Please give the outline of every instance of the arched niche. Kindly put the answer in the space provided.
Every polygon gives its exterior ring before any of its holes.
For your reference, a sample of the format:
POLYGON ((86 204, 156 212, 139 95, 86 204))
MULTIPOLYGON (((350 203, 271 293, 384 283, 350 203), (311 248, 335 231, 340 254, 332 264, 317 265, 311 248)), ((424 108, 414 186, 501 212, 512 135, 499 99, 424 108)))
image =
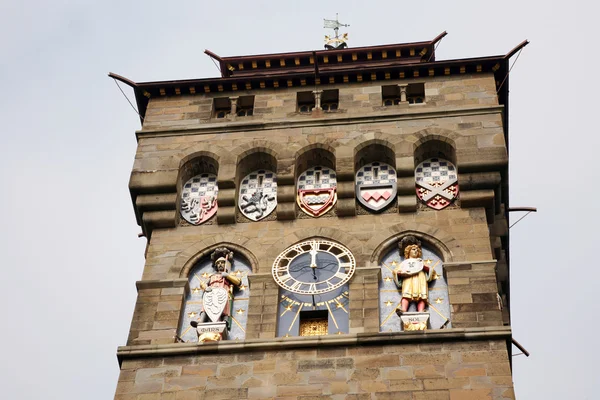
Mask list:
POLYGON ((337 201, 337 184, 336 161, 333 149, 328 148, 324 145, 315 145, 315 146, 297 154, 296 163, 296 176, 297 204, 302 213, 300 213, 300 218, 317 218, 327 214, 333 215, 335 206, 337 201))
POLYGON ((336 166, 336 160, 333 149, 331 149, 325 146, 318 146, 299 151, 296 156, 296 178, 303 172, 311 167, 320 166, 330 168, 335 170, 336 166))
POLYGON ((236 172, 236 178, 238 213, 238 222, 243 222, 256 221, 264 219, 273 219, 277 216, 274 212, 277 202, 277 159, 271 154, 258 150, 254 152, 250 152, 239 160, 236 172))
POLYGON ((424 161, 431 158, 441 158, 449 161, 456 165, 456 149, 450 143, 436 139, 432 139, 424 141, 416 147, 414 154, 415 167, 424 161))
POLYGON ((420 144, 415 151, 415 179, 417 191, 417 196, 421 203, 434 210, 441 210, 453 204, 458 197, 459 188, 458 181, 458 173, 456 163, 456 152, 454 147, 450 143, 433 139, 420 144))
MULTIPOLYGON (((393 242, 389 242, 379 253, 378 263, 381 269, 381 278, 379 282, 379 323, 381 332, 397 332, 402 331, 402 325, 399 317, 396 312, 396 308, 401 304, 401 291, 394 278, 395 272, 404 258, 404 254, 401 254, 398 244, 407 234, 396 238, 393 242)), ((418 238, 421 242, 422 258, 425 265, 435 270, 438 279, 432 279, 429 283, 428 304, 426 309, 430 316, 428 329, 443 329, 451 327, 450 315, 451 316, 447 282, 443 265, 443 253, 438 250, 436 246, 426 240, 418 238)), ((408 311, 416 311, 416 303, 411 303, 408 311)))
POLYGON ((381 143, 371 143, 357 151, 355 155, 355 188, 357 200, 357 214, 388 212, 396 213, 397 195, 397 179, 395 153, 389 146, 381 143))
POLYGON ((395 155, 394 151, 387 145, 379 143, 373 143, 359 149, 355 155, 355 172, 368 163, 377 162, 385 163, 395 168, 396 168, 395 155))
MULTIPOLYGON (((213 262, 211 259, 211 252, 205 251, 201 257, 196 261, 189 271, 188 277, 189 291, 184 302, 183 311, 180 320, 181 322, 178 331, 179 338, 186 342, 197 342, 198 340, 195 328, 191 327, 190 322, 198 319, 203 309, 203 297, 204 291, 201 285, 202 282, 206 283, 210 277, 214 273, 213 262)), ((243 340, 245 337, 245 332, 248 316, 248 311, 250 292, 250 287, 248 281, 248 275, 252 273, 251 261, 238 251, 234 251, 233 258, 231 265, 231 273, 240 278, 242 282, 240 286, 233 289, 233 301, 230 308, 230 315, 228 340, 243 340)))
POLYGON ((198 225, 208 221, 216 212, 217 205, 216 200, 218 193, 217 180, 219 165, 215 158, 208 155, 197 155, 190 158, 181 165, 177 185, 179 202, 177 203, 178 214, 182 219, 191 224, 198 225), (214 197, 209 204, 204 204, 201 198, 206 194, 207 199, 210 195, 214 197), (191 197, 196 198, 195 202, 190 202, 191 197))

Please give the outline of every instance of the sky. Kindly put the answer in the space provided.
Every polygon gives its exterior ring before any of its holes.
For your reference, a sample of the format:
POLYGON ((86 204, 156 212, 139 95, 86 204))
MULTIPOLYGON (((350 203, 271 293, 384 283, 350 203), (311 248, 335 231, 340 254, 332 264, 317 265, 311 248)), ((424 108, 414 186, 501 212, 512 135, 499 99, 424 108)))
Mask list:
MULTIPOLYGON (((136 298, 135 281, 141 279, 145 238, 140 238, 127 185, 136 149, 135 130, 140 128, 139 119, 107 74, 110 70, 138 82, 219 76, 218 70, 203 52, 207 48, 222 56, 321 49, 323 44, 322 18, 334 19, 336 11, 348 28, 350 47, 429 40, 448 30, 437 50, 437 60, 505 54, 524 39, 530 40, 510 73, 510 205, 539 208, 511 229, 511 283, 513 335, 532 355, 513 357, 513 375, 517 399, 592 399, 599 351, 596 342, 599 310, 595 283, 595 233, 598 222, 595 153, 598 149, 598 54, 594 40, 597 13, 587 1, 451 1, 410 2, 388 1, 188 1, 28 1, 0 0, 0 149, 0 214, 1 330, 0 386, 5 399, 107 399, 113 397, 119 371, 115 349, 125 344, 136 298)), ((133 101, 132 90, 124 89, 133 101)))

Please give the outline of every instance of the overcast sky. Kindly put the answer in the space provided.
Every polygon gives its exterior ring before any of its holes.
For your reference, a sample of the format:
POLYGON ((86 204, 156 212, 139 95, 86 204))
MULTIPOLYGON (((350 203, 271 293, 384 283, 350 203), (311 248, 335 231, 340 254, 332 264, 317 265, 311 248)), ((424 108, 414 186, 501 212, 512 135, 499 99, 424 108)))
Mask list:
POLYGON ((107 74, 110 70, 138 82, 218 76, 218 71, 203 51, 206 47, 221 56, 321 49, 323 44, 322 18, 334 19, 338 11, 341 22, 349 23, 350 47, 430 40, 446 29, 449 34, 438 47, 437 60, 505 54, 524 39, 530 40, 510 75, 510 128, 511 206, 537 206, 539 210, 511 229, 512 326, 515 338, 531 352, 531 357, 515 356, 513 375, 518 399, 592 399, 597 363, 598 296, 593 285, 598 265, 594 252, 600 200, 597 177, 598 125, 597 12, 584 2, 462 1, 403 2, 399 1, 239 1, 219 2, 193 1, 0 1, 0 108, 1 118, 0 197, 1 303, 2 307, 0 381, 4 399, 108 399, 113 397, 119 371, 115 353, 118 346, 125 344, 136 296, 135 281, 141 278, 145 240, 139 238, 127 185, 136 147, 134 131, 140 128, 139 119, 107 74))

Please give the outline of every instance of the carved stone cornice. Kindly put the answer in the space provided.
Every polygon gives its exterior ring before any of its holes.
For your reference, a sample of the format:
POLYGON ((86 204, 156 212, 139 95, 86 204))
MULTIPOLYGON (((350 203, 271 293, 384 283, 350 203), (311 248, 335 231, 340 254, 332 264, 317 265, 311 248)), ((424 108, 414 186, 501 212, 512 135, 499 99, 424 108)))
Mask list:
POLYGON ((495 327, 461 328, 405 332, 367 333, 350 334, 330 336, 277 338, 273 339, 257 339, 241 341, 230 341, 210 342, 202 344, 196 343, 185 343, 154 345, 120 346, 117 350, 117 357, 120 363, 126 359, 133 359, 143 357, 163 357, 187 355, 198 355, 220 353, 236 353, 262 351, 282 351, 300 348, 322 348, 327 347, 404 344, 415 343, 430 343, 454 341, 503 340, 509 341, 513 338, 511 328, 507 326, 499 326, 495 327))

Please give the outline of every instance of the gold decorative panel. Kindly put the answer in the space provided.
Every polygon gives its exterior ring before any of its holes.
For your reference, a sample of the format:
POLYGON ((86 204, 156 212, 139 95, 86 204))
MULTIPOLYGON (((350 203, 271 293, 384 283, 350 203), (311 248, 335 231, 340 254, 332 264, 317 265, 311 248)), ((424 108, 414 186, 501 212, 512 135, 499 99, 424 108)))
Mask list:
POLYGON ((300 336, 319 336, 328 334, 328 322, 327 318, 321 318, 317 319, 300 320, 300 336))

